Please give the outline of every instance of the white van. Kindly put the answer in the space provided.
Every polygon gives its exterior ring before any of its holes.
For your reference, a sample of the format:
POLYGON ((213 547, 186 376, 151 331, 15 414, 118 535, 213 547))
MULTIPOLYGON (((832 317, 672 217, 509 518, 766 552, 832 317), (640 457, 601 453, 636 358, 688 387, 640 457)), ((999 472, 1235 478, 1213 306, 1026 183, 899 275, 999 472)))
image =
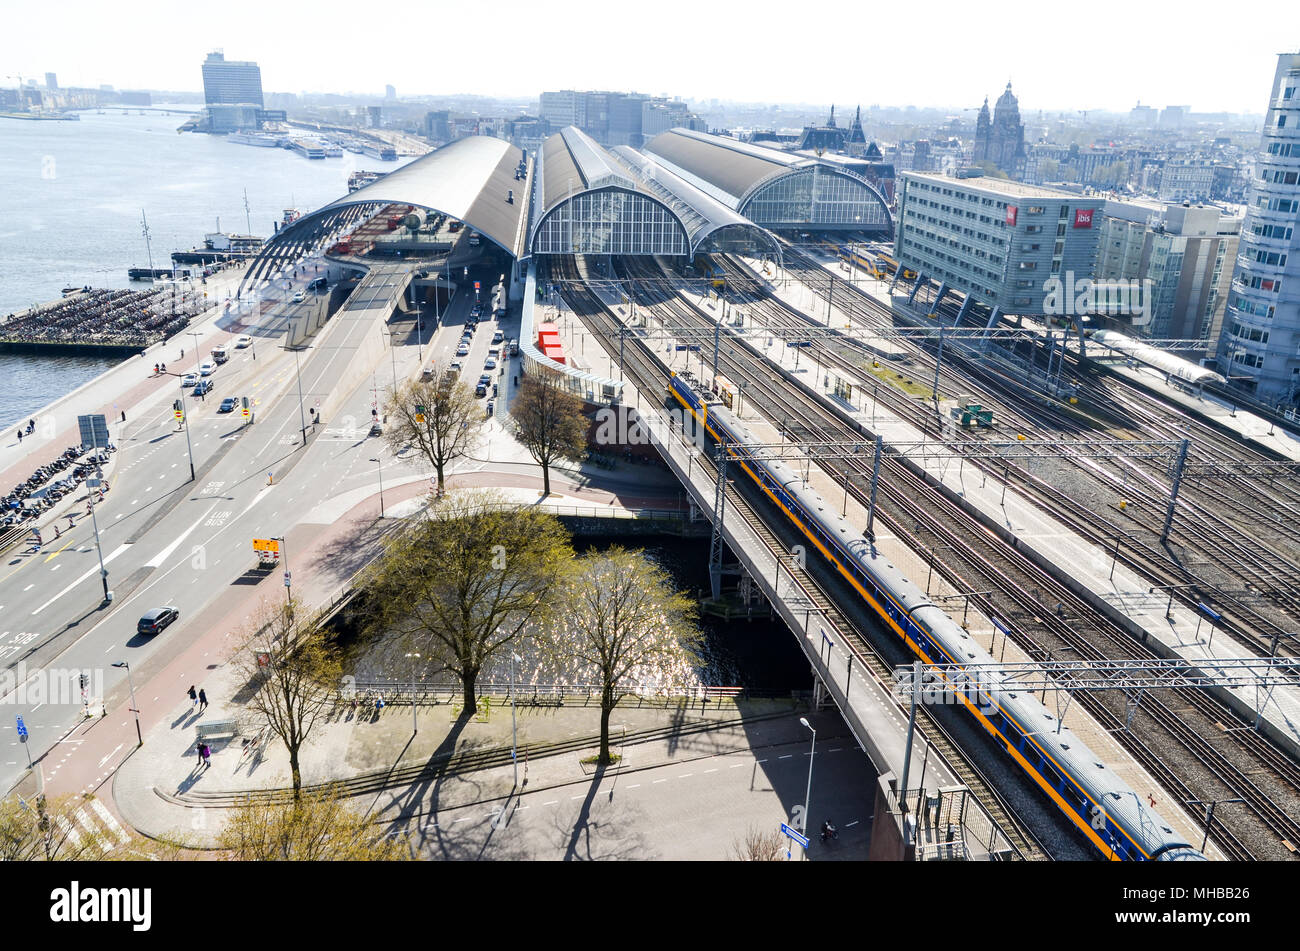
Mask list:
POLYGON ((227 347, 223 345, 212 348, 211 355, 213 360, 217 365, 224 364, 229 359, 227 347))

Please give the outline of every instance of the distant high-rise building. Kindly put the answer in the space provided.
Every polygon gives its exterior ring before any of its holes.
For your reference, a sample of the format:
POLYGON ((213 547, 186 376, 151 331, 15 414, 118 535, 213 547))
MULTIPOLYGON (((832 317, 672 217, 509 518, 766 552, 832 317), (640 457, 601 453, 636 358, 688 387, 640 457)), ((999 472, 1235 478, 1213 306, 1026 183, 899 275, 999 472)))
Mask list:
POLYGON ((1163 128, 1173 129, 1182 127, 1187 121, 1190 111, 1190 106, 1179 106, 1171 105, 1164 108, 1159 117, 1159 125, 1163 128))
POLYGON ((1158 114, 1156 109, 1150 106, 1143 106, 1139 101, 1129 113, 1129 117, 1132 122, 1143 127, 1149 128, 1156 125, 1158 114))
POLYGON ((390 84, 385 86, 385 100, 396 100, 396 88, 390 84))
POLYGON ((240 104, 250 104, 262 108, 264 104, 259 67, 253 62, 226 61, 221 51, 209 53, 202 67, 206 105, 240 104))
POLYGON ((1295 239, 1300 213, 1300 52, 1279 55, 1253 180, 1217 356, 1221 367, 1267 402, 1300 404, 1300 256, 1295 239))
POLYGON ((57 91, 59 87, 57 81, 56 73, 52 72, 47 72, 45 75, 45 85, 48 90, 57 91))

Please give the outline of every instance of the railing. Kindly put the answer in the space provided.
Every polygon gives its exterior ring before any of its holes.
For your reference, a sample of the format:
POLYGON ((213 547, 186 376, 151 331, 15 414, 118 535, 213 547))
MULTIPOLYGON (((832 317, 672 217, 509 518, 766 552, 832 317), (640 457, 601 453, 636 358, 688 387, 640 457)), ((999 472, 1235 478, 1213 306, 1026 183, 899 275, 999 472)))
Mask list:
MULTIPOLYGON (((732 686, 685 685, 639 685, 626 691, 619 705, 626 706, 633 701, 639 706, 686 701, 705 704, 730 700, 796 698, 800 691, 754 689, 732 686)), ((444 702, 457 700, 464 694, 460 682, 413 682, 398 677, 352 682, 339 691, 340 702, 368 695, 383 699, 385 703, 408 702, 414 694, 423 701, 444 702)), ((587 705, 599 703, 603 688, 597 684, 514 684, 515 702, 523 704, 561 705, 565 703, 587 705)), ((510 699, 512 688, 510 684, 480 683, 475 686, 476 696, 510 699)))

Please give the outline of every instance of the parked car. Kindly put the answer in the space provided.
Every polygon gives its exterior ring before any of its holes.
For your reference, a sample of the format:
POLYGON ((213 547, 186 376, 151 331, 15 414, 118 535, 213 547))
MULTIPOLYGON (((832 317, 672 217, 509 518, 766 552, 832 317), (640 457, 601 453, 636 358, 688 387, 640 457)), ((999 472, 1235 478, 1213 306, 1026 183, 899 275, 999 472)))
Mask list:
POLYGON ((457 376, 461 373, 463 368, 461 363, 457 361, 453 361, 449 366, 449 370, 457 376))
POLYGON ((145 635, 156 635, 179 618, 179 610, 173 606, 165 606, 151 610, 141 617, 137 626, 137 633, 145 635))
POLYGON ((235 397, 225 397, 220 405, 219 410, 220 413, 228 413, 233 411, 236 407, 238 402, 235 397))
POLYGON ((489 400, 486 405, 486 415, 490 418, 494 413, 495 400, 489 400))
POLYGON ((475 396, 478 398, 482 398, 486 396, 487 392, 487 385, 480 381, 477 385, 475 391, 475 396))
POLYGON ((469 346, 463 342, 456 348, 455 355, 459 357, 466 357, 469 353, 469 346))
POLYGON ((202 377, 207 377, 214 373, 218 365, 213 361, 203 361, 199 367, 199 372, 202 377))
POLYGON ((239 349, 248 348, 252 343, 252 337, 248 335, 240 335, 235 339, 234 346, 239 349))
POLYGON ((491 342, 493 344, 501 344, 505 339, 502 331, 499 329, 494 332, 491 342))

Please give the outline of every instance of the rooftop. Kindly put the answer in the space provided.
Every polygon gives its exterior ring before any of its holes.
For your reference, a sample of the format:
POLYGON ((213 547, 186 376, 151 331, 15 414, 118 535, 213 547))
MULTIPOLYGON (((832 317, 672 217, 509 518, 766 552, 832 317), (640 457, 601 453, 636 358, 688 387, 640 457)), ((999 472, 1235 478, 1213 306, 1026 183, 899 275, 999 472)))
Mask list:
MULTIPOLYGON (((987 176, 980 176, 969 178, 957 178, 938 174, 909 171, 901 172, 902 178, 920 180, 949 187, 959 187, 968 190, 982 190, 1012 197, 1062 199, 1077 199, 1081 196, 1068 192, 1035 185, 987 176)), ((1100 196, 1087 196, 1096 198, 1100 201, 1100 196)))

